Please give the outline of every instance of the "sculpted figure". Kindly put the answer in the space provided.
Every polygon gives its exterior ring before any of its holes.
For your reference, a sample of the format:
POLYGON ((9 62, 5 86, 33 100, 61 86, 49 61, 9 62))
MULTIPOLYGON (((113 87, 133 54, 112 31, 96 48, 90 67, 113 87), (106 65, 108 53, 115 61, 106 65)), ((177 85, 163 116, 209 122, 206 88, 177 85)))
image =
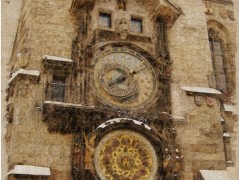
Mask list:
POLYGON ((77 143, 75 143, 73 153, 73 166, 78 169, 80 169, 81 165, 81 148, 79 144, 77 143))
POLYGON ((93 132, 92 135, 90 139, 88 139, 88 138, 84 132, 85 146, 85 161, 84 159, 85 165, 85 169, 89 170, 93 168, 92 165, 92 156, 94 153, 94 143, 96 136, 95 132, 94 134, 93 132))

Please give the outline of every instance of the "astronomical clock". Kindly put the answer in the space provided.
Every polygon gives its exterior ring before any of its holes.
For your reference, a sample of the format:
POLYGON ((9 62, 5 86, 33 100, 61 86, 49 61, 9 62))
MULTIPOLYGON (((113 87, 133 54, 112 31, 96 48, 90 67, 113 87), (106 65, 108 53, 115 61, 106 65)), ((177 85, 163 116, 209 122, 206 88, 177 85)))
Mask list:
POLYGON ((75 116, 76 121, 74 129, 74 144, 72 150, 72 165, 73 179, 125 180, 142 180, 171 179, 178 175, 180 162, 176 159, 175 143, 174 139, 176 134, 170 114, 170 67, 171 63, 166 40, 166 30, 180 14, 180 10, 173 7, 168 7, 170 15, 156 15, 153 19, 148 20, 142 10, 147 7, 140 5, 135 13, 142 12, 142 17, 129 14, 127 9, 133 5, 131 1, 109 1, 109 8, 114 9, 114 13, 105 6, 105 1, 96 1, 96 7, 93 1, 72 1, 71 13, 77 16, 81 24, 78 37, 74 43, 73 53, 72 57, 78 62, 78 72, 77 76, 80 83, 82 102, 78 109, 68 116, 73 117, 75 112, 79 112, 80 116, 75 116))
POLYGON ((157 91, 157 76, 154 69, 148 61, 140 54, 134 51, 127 48, 112 48, 105 51, 95 58, 94 65, 94 79, 95 93, 101 102, 106 104, 112 107, 123 109, 129 109, 131 110, 142 109, 154 99, 157 91))
MULTIPOLYGON (((103 106, 118 110, 117 112, 125 111, 132 112, 142 111, 158 98, 156 96, 158 89, 158 78, 156 71, 147 59, 139 53, 126 47, 111 47, 97 54, 93 61, 93 73, 94 71, 92 86, 95 88, 93 92, 95 97, 103 106)), ((142 132, 147 130, 150 135, 150 127, 145 128, 146 124, 135 119, 112 119, 108 128, 106 121, 105 123, 105 128, 107 132, 98 142, 95 148, 94 159, 93 159, 95 171, 100 179, 110 180, 119 179, 143 179, 147 180, 156 178, 159 165, 159 161, 157 153, 154 147, 148 138, 143 135, 142 132)), ((98 129, 104 129, 99 126, 98 129)))

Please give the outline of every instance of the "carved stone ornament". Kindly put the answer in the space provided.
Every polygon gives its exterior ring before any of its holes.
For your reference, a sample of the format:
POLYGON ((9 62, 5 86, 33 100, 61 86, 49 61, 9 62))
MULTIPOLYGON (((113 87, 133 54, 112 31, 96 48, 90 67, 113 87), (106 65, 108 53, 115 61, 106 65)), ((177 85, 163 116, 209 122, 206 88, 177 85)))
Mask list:
POLYGON ((233 11, 227 10, 228 16, 231 20, 235 20, 234 13, 233 11))
POLYGON ((84 159, 85 164, 85 168, 86 170, 90 170, 93 169, 92 160, 92 155, 94 155, 94 151, 95 151, 94 147, 94 143, 96 136, 96 134, 94 133, 92 133, 92 136, 88 139, 85 133, 84 132, 85 146, 85 161, 84 159))
POLYGON ((211 97, 206 97, 206 100, 207 106, 211 107, 214 106, 214 99, 211 97))
POLYGON ((81 155, 82 151, 81 153, 81 148, 80 144, 76 143, 74 144, 73 155, 73 161, 72 159, 74 168, 80 169, 81 167, 81 157, 82 159, 81 155))
POLYGON ((195 95, 194 97, 194 101, 197 106, 201 106, 203 103, 203 97, 201 96, 195 95))
POLYGON ((220 9, 219 11, 219 15, 224 19, 226 19, 228 17, 228 13, 227 10, 223 9, 220 9))
POLYGON ((17 64, 19 68, 24 68, 29 64, 30 54, 28 53, 22 54, 24 53, 18 53, 17 56, 17 60, 18 58, 17 64))
POLYGON ((209 15, 212 15, 214 12, 213 6, 211 2, 205 1, 204 5, 205 3, 205 13, 209 15))
POLYGON ((126 39, 129 29, 129 23, 128 23, 126 18, 122 18, 118 21, 117 25, 117 29, 119 33, 120 31, 120 35, 121 39, 126 39))

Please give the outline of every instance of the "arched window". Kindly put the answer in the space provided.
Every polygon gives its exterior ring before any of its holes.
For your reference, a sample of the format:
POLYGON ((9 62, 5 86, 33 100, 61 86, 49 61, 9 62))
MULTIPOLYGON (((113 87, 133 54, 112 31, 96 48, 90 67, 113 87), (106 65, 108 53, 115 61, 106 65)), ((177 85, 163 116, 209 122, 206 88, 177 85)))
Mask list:
POLYGON ((217 89, 225 93, 227 92, 227 88, 226 71, 225 58, 223 48, 224 50, 223 43, 223 42, 220 36, 219 32, 216 31, 210 28, 208 31, 209 36, 209 40, 211 55, 212 62, 214 74, 215 81, 216 85, 216 89, 217 89))

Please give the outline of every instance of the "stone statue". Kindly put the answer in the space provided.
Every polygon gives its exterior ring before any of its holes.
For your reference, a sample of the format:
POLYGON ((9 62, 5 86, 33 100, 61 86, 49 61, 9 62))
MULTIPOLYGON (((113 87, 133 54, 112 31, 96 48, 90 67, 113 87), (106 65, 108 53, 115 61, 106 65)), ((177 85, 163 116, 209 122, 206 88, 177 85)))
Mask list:
POLYGON ((87 170, 91 170, 93 168, 92 163, 92 156, 94 153, 94 143, 96 136, 95 132, 93 132, 91 137, 89 140, 85 133, 84 132, 85 146, 85 161, 84 159, 85 165, 85 169, 87 170))
POLYGON ((122 39, 126 39, 128 32, 129 28, 129 24, 126 19, 127 18, 122 18, 118 21, 120 22, 117 24, 117 29, 120 34, 120 38, 122 39))
POLYGON ((175 151, 175 156, 176 154, 175 159, 175 164, 173 169, 174 173, 175 174, 177 174, 181 171, 182 167, 181 169, 182 164, 182 160, 184 157, 179 151, 177 148, 175 151))
POLYGON ((75 143, 73 153, 73 164, 74 168, 79 169, 81 168, 81 148, 79 144, 77 143, 75 143))

